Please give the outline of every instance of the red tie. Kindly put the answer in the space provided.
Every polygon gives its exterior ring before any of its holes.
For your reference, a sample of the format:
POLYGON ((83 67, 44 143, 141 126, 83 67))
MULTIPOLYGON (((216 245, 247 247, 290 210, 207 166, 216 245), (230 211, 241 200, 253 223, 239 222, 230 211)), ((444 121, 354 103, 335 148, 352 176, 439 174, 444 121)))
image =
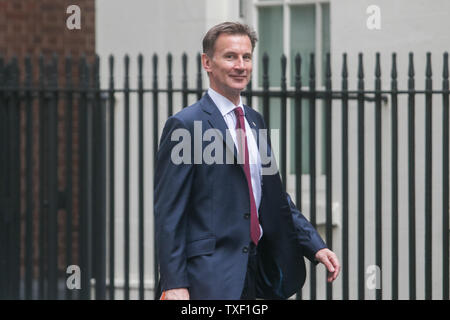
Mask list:
POLYGON ((250 200, 250 237, 256 246, 258 242, 260 237, 260 228, 258 220, 256 205, 252 187, 250 171, 249 160, 248 146, 246 137, 245 124, 245 120, 242 108, 238 107, 234 109, 234 111, 237 119, 236 130, 239 151, 241 156, 244 155, 244 163, 243 165, 248 187, 250 200), (242 153, 241 150, 245 150, 242 153))

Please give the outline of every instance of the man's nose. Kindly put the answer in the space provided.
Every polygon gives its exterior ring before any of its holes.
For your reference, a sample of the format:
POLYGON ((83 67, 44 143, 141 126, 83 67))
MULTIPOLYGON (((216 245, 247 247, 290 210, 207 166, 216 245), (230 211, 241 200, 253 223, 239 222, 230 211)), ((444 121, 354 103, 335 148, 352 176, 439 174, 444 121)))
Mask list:
POLYGON ((243 57, 238 57, 238 58, 235 63, 235 66, 233 66, 237 69, 241 69, 240 70, 244 69, 245 66, 243 57))

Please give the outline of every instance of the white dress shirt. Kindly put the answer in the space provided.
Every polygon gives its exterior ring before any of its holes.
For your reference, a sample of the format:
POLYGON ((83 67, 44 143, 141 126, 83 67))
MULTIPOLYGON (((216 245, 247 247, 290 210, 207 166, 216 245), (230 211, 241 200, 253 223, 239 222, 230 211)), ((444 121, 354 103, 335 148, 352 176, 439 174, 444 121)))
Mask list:
MULTIPOLYGON (((228 129, 234 141, 238 154, 240 151, 237 143, 236 134, 236 126, 237 120, 234 111, 236 107, 242 108, 244 114, 245 126, 249 156, 249 162, 252 188, 258 215, 259 217, 259 209, 261 201, 261 184, 262 176, 261 178, 262 170, 260 156, 254 134, 250 134, 252 130, 245 116, 245 109, 243 106, 241 97, 238 106, 234 105, 231 101, 211 88, 208 89, 208 94, 220 111, 228 127, 228 129)), ((262 229, 260 225, 261 235, 262 237, 262 229)))

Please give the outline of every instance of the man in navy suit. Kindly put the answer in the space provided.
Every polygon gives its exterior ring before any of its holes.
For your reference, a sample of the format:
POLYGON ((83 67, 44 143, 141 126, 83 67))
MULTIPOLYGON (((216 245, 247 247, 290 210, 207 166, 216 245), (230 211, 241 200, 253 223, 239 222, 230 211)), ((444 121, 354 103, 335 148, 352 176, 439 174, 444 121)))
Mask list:
POLYGON ((328 282, 334 281, 339 274, 340 266, 336 255, 328 249, 316 230, 298 210, 288 194, 284 192, 278 170, 273 170, 274 162, 269 139, 265 133, 267 128, 261 115, 250 107, 242 104, 240 94, 246 87, 250 79, 252 70, 252 55, 257 39, 256 34, 246 24, 225 22, 214 27, 208 31, 203 40, 202 64, 209 76, 210 86, 207 93, 197 102, 169 118, 164 127, 157 156, 154 187, 155 225, 160 278, 156 296, 165 299, 287 299, 302 287, 306 277, 304 257, 315 263, 323 263, 328 271, 328 282))

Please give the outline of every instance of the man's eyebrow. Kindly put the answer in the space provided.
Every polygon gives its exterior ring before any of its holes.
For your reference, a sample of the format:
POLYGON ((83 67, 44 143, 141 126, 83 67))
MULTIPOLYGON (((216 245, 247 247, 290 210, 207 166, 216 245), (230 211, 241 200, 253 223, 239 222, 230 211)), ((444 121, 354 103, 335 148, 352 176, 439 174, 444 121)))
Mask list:
MULTIPOLYGON (((222 54, 224 55, 231 54, 235 55, 238 54, 234 51, 231 50, 227 51, 226 51, 222 54)), ((252 56, 252 53, 250 52, 245 52, 247 53, 243 53, 243 55, 248 55, 252 56)))
POLYGON ((226 55, 229 54, 236 54, 236 52, 234 51, 228 50, 230 51, 226 51, 222 54, 226 55))

